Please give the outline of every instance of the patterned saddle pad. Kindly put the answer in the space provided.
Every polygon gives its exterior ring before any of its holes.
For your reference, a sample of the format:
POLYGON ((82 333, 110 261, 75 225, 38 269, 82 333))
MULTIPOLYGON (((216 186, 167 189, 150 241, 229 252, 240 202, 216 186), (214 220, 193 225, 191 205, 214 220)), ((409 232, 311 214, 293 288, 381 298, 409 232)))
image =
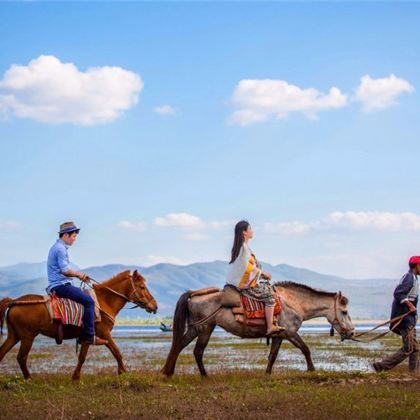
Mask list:
MULTIPOLYGON (((55 321, 58 321, 64 325, 71 325, 79 327, 83 326, 83 319, 84 309, 83 305, 69 299, 59 297, 53 293, 47 297, 47 306, 51 319, 55 321)), ((91 295, 95 302, 95 322, 99 322, 101 319, 99 307, 94 290, 90 290, 87 292, 91 295)))
POLYGON ((81 327, 83 323, 84 306, 72 300, 64 298, 59 298, 54 293, 51 297, 51 301, 54 320, 60 320, 62 324, 67 325, 72 325, 81 327))
MULTIPOLYGON (((258 300, 250 298, 241 294, 240 299, 241 297, 241 302, 247 319, 265 319, 265 308, 264 303, 258 300)), ((277 316, 281 311, 281 304, 280 299, 276 294, 275 299, 274 316, 277 316)))

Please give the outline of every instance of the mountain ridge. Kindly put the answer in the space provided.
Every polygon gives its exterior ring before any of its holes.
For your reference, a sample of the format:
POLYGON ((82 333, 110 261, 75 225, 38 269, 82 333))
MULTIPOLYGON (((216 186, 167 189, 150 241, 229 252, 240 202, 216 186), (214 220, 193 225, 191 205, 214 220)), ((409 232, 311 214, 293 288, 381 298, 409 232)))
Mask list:
MULTIPOLYGON (((146 279, 148 286, 158 302, 161 315, 167 315, 172 313, 179 296, 186 290, 212 286, 222 287, 225 281, 228 264, 224 261, 217 260, 210 262, 197 262, 186 265, 181 265, 166 263, 161 263, 146 267, 138 265, 111 264, 91 266, 81 269, 97 281, 103 281, 124 270, 139 270, 146 279)), ((353 317, 370 318, 388 318, 393 289, 397 283, 397 279, 378 278, 374 279, 348 279, 343 277, 319 273, 306 268, 295 267, 287 264, 275 264, 263 263, 264 269, 272 274, 273 283, 277 281, 287 280, 305 284, 315 288, 334 292, 339 290, 350 298, 350 312, 353 317)), ((15 297, 29 293, 44 294, 47 285, 46 274, 46 262, 30 263, 23 263, 0 267, 0 296, 10 296, 15 297)), ((124 310, 122 316, 133 316, 132 312, 124 310)), ((141 314, 137 312, 135 316, 145 316, 145 312, 141 314)))

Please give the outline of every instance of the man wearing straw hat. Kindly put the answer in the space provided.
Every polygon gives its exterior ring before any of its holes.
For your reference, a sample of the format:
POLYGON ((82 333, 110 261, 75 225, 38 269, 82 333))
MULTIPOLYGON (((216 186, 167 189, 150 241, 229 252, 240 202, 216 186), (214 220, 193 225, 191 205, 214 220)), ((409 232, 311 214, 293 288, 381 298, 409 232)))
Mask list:
POLYGON ((418 370, 418 363, 419 345, 416 338, 417 308, 419 290, 418 279, 417 277, 420 273, 420 256, 414 256, 409 259, 409 270, 402 278, 394 291, 394 299, 392 307, 391 319, 404 315, 403 319, 390 325, 392 331, 402 336, 403 346, 395 353, 378 362, 373 363, 374 369, 378 372, 391 369, 409 357, 409 371, 415 374, 418 370))
POLYGON ((85 282, 89 281, 88 277, 85 273, 77 271, 71 269, 68 253, 68 248, 73 245, 76 240, 80 230, 73 222, 66 222, 60 225, 59 238, 51 248, 49 252, 47 263, 48 281, 48 288, 49 292, 54 292, 58 297, 71 299, 83 305, 84 306, 83 325, 83 331, 79 342, 86 342, 90 344, 99 345, 107 344, 107 340, 95 336, 94 321, 95 316, 94 311, 95 307, 95 303, 91 296, 83 292, 80 288, 73 286, 72 278, 76 277, 85 282))

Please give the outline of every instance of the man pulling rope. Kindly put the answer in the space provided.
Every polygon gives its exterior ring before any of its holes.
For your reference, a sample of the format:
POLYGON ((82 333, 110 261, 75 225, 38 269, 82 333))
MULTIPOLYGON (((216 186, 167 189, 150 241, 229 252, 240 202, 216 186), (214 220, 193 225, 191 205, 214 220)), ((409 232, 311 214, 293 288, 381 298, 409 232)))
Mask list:
POLYGON ((419 345, 416 338, 417 308, 419 289, 417 276, 420 274, 420 256, 414 256, 409 259, 409 270, 402 278, 394 291, 394 300, 392 306, 391 318, 396 318, 405 315, 399 322, 397 326, 394 322, 390 324, 390 329, 402 337, 403 346, 397 352, 373 364, 374 369, 378 372, 391 369, 400 363, 408 357, 409 359, 409 371, 413 373, 418 372, 418 363, 419 345))

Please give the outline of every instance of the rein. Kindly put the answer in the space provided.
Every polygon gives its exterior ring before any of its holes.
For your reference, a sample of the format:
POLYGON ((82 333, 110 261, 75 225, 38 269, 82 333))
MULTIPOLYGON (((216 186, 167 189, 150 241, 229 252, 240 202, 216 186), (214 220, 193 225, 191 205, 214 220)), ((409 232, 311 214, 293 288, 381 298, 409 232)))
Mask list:
MULTIPOLYGON (((140 297, 137 290, 135 286, 131 275, 130 274, 130 279, 131 285, 133 290, 132 291, 128 297, 117 291, 107 286, 105 286, 101 283, 94 279, 90 277, 87 277, 88 280, 100 285, 111 292, 127 301, 136 304, 133 308, 137 307, 141 307, 140 303, 140 297), (131 297, 134 293, 135 294, 138 300, 137 301, 132 299, 131 297)), ((108 314, 104 309, 99 306, 99 310, 105 315, 114 323, 115 323, 115 318, 108 314)))
POLYGON ((214 312, 207 316, 193 323, 188 324, 189 327, 194 327, 199 326, 203 324, 216 315, 222 308, 222 306, 221 306, 214 311, 214 312))
POLYGON ((133 289, 128 297, 121 293, 107 286, 105 286, 101 283, 90 277, 88 277, 88 280, 100 285, 116 295, 117 295, 122 298, 128 302, 134 303, 135 305, 132 309, 136 307, 142 307, 141 298, 135 286, 133 281, 132 276, 130 276, 130 280, 132 288, 133 289), (130 297, 134 294, 135 294, 137 300, 136 300, 130 297))
POLYGON ((393 332, 396 327, 401 323, 404 318, 410 314, 410 312, 407 312, 407 313, 400 315, 380 324, 369 330, 358 334, 354 337, 351 338, 352 341, 363 342, 367 343, 370 342, 374 341, 386 335, 390 332, 393 332), (383 326, 394 323, 395 321, 396 323, 395 324, 392 328, 385 332, 375 336, 372 338, 368 340, 363 340, 357 339, 360 337, 369 333, 370 333, 383 326))

